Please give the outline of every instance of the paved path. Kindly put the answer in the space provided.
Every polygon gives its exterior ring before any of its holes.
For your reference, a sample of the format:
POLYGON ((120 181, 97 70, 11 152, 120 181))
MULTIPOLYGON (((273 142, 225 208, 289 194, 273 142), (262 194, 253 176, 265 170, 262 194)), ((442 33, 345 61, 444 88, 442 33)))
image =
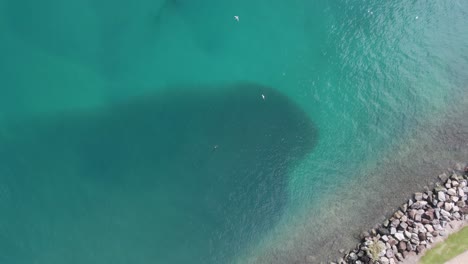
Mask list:
POLYGON ((452 259, 445 263, 446 264, 467 264, 468 262, 468 251, 465 251, 465 252, 452 259))

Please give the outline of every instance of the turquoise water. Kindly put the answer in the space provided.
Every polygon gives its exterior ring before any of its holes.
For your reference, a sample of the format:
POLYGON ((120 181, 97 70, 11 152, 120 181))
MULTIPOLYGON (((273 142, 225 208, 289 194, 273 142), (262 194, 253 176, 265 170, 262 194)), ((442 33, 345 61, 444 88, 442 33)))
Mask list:
MULTIPOLYGON (((244 263, 244 258, 263 254, 281 246, 297 226, 320 217, 313 213, 335 188, 358 177, 353 172, 369 169, 391 149, 401 144, 422 127, 448 113, 466 94, 468 79, 468 4, 463 1, 305 1, 268 1, 264 0, 210 1, 169 0, 163 1, 116 1, 0 0, 0 200, 0 263, 244 263)), ((284 249, 272 258, 288 259, 297 253, 284 249)), ((311 241, 307 247, 312 251, 319 251, 322 245, 311 241)), ((258 263, 276 263, 270 260, 259 258, 258 263)), ((306 233, 317 232, 312 225, 306 233)))

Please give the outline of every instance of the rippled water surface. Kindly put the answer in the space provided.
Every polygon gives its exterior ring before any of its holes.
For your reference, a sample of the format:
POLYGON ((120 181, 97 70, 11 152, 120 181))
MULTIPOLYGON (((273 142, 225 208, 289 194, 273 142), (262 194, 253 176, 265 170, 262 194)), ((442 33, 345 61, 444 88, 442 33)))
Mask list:
POLYGON ((193 1, 187 0, 119 1, 0 0, 0 263, 293 263, 313 254, 317 261, 342 245, 352 245, 354 232, 366 227, 405 198, 405 194, 454 161, 467 161, 468 113, 468 1, 351 1, 263 0, 193 1), (389 190, 402 190, 401 197, 389 190))

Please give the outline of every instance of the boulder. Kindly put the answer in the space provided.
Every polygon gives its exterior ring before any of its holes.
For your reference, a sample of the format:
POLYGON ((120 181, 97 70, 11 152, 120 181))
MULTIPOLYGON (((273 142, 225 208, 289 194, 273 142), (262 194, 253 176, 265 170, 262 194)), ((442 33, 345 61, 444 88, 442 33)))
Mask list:
POLYGON ((392 249, 387 249, 386 252, 385 256, 390 259, 391 258, 395 257, 394 256, 394 253, 392 249))
POLYGON ((400 210, 396 211, 394 215, 395 217, 395 218, 399 219, 405 214, 401 211, 400 210))
POLYGON ((381 257, 380 259, 380 263, 385 264, 389 264, 389 259, 386 257, 381 257))
POLYGON ((400 252, 406 251, 407 249, 407 243, 404 241, 400 241, 398 244, 398 248, 400 252))
POLYGON ((404 233, 398 232, 394 235, 397 240, 402 241, 406 238, 405 237, 403 234, 404 233))
POLYGON ((410 219, 414 219, 414 217, 417 212, 416 210, 411 210, 408 212, 408 216, 410 219))
POLYGON ((428 232, 432 233, 434 230, 433 226, 429 224, 426 224, 425 227, 428 232))
POLYGON ((423 194, 420 192, 416 192, 414 195, 414 199, 417 201, 421 201, 423 198, 423 194))
POLYGON ((459 208, 460 213, 464 214, 468 214, 468 205, 466 205, 464 206, 459 208))
POLYGON ((422 241, 426 240, 427 239, 426 234, 425 232, 422 232, 418 234, 419 240, 422 241))
POLYGON ((444 205, 444 207, 445 211, 450 212, 452 209, 454 204, 449 202, 446 202, 444 205))
POLYGON ((401 222, 403 223, 400 223, 399 227, 403 230, 407 229, 408 225, 406 222, 401 222))
POLYGON ((457 193, 455 189, 451 188, 447 190, 447 194, 453 196, 457 195, 457 193))
POLYGON ((431 207, 431 209, 428 209, 422 216, 422 218, 432 221, 434 218, 434 211, 431 207))
POLYGON ((437 200, 441 201, 439 202, 444 202, 446 200, 445 193, 441 191, 438 192, 437 200))
POLYGON ((390 233, 388 229, 386 228, 381 227, 379 228, 378 229, 378 233, 381 235, 390 235, 390 233))
POLYGON ((396 227, 400 224, 400 220, 396 219, 392 221, 391 224, 392 227, 396 227))
POLYGON ((447 181, 448 177, 449 176, 445 173, 444 173, 442 174, 441 174, 438 176, 441 182, 443 182, 447 181))
POLYGON ((411 235, 412 233, 408 231, 404 231, 405 238, 406 237, 409 239, 411 239, 411 235))
POLYGON ((417 213, 419 214, 417 214, 414 216, 414 220, 417 222, 420 222, 421 220, 421 214, 417 213))
POLYGON ((414 203, 411 207, 411 208, 416 209, 422 209, 427 205, 427 201, 421 201, 423 200, 419 201, 418 201, 414 203))

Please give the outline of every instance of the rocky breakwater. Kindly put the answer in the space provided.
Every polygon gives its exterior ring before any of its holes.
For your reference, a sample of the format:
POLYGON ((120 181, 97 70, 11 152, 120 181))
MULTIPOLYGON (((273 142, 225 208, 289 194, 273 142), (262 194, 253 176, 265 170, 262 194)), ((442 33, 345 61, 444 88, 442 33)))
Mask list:
POLYGON ((355 249, 346 254, 343 258, 339 260, 339 264, 350 263, 356 264, 373 263, 389 264, 401 262, 410 255, 419 254, 427 248, 429 248, 436 238, 440 236, 446 236, 446 228, 453 221, 468 220, 468 203, 467 199, 468 189, 467 185, 468 179, 468 167, 463 171, 453 171, 439 175, 439 181, 432 190, 428 188, 423 192, 414 193, 413 197, 405 203, 388 219, 368 232, 364 232, 361 236, 362 240, 355 249))

